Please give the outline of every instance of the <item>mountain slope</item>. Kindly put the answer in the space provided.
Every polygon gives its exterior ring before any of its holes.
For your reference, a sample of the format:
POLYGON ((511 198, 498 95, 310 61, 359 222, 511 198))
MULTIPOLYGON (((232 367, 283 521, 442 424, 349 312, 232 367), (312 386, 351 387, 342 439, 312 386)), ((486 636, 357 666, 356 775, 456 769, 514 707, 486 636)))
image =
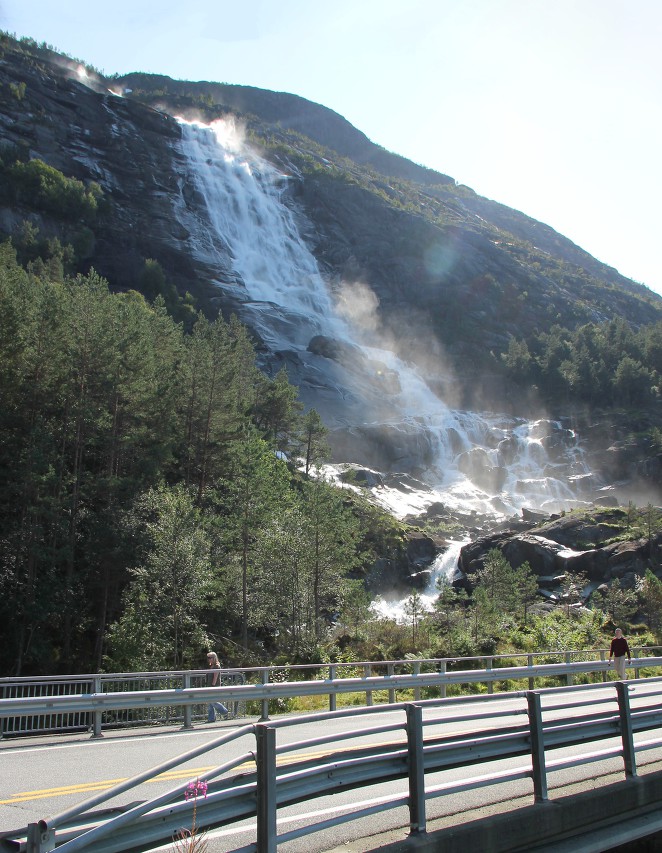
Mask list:
MULTIPOLYGON (((570 334, 586 325, 625 321, 635 331, 662 320, 662 298, 617 273, 544 224, 479 195, 449 178, 382 149, 335 112, 292 95, 218 83, 175 81, 161 75, 133 74, 110 79, 34 43, 3 37, 0 65, 0 121, 3 186, 0 195, 0 231, 14 240, 23 261, 49 260, 54 238, 73 249, 63 254, 66 272, 98 270, 115 290, 138 289, 150 297, 160 290, 184 297, 188 291, 207 314, 236 312, 250 325, 246 293, 226 243, 208 228, 206 204, 187 167, 177 115, 206 122, 229 117, 244 128, 248 142, 285 175, 281 192, 333 293, 346 295, 351 307, 363 299, 370 311, 360 318, 376 338, 392 342, 401 356, 418 364, 430 385, 456 406, 530 414, 538 401, 528 393, 528 375, 519 387, 504 365, 512 340, 532 343, 557 326, 570 334), (67 210, 25 182, 54 176, 28 174, 28 165, 41 161, 59 172, 63 193, 100 188, 94 213, 67 210)), ((253 327, 263 366, 272 373, 284 363, 308 405, 321 406, 330 386, 318 387, 292 352, 275 352, 253 327)), ((558 416, 569 404, 550 390, 545 401, 558 416)), ((328 399, 327 410, 342 420, 343 394, 328 399)))

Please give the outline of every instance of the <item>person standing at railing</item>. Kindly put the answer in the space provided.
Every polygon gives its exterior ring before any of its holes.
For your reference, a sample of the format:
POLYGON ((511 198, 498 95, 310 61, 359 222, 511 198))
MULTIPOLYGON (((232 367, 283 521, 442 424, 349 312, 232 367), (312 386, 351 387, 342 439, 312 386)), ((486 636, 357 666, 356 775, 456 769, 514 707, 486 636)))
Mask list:
POLYGON ((611 642, 609 659, 611 660, 613 655, 616 672, 621 680, 626 680, 625 660, 626 654, 630 664, 631 660, 631 652, 627 641, 623 635, 621 628, 616 628, 614 637, 611 642))
MULTIPOLYGON (((208 665, 212 670, 209 677, 212 686, 220 686, 220 672, 221 666, 216 652, 208 652, 207 657, 208 665)), ((221 702, 211 702, 208 706, 208 723, 216 722, 216 712, 221 715, 224 719, 228 719, 228 710, 221 702)))

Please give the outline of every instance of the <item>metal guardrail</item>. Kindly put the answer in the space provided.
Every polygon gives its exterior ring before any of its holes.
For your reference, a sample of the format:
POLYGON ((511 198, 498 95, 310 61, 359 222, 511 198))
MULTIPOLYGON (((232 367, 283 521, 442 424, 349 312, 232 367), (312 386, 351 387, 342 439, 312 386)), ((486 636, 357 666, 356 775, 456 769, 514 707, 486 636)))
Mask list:
MULTIPOLYGON (((27 678, 0 678, 0 702, 7 701, 19 709, 14 716, 0 712, 0 737, 5 736, 91 730, 94 736, 101 736, 102 729, 123 728, 160 724, 192 726, 193 721, 207 719, 207 706, 201 699, 199 704, 183 706, 159 702, 151 702, 140 707, 131 703, 106 709, 96 709, 79 697, 100 696, 115 694, 131 696, 135 694, 165 695, 164 691, 176 691, 204 686, 210 674, 207 670, 159 672, 27 678), (69 699, 65 704, 54 701, 63 698, 69 699)), ((220 684, 225 686, 243 684, 245 680, 243 672, 232 670, 220 672, 220 684)), ((230 718, 245 717, 245 705, 235 700, 228 708, 230 718)), ((213 701, 219 701, 219 696, 214 694, 213 701)))
POLYGON ((195 784, 206 783, 205 797, 195 797, 196 824, 199 829, 226 826, 254 815, 257 821, 257 843, 236 850, 275 853, 278 843, 389 808, 407 805, 413 835, 426 830, 426 802, 434 798, 520 779, 531 779, 534 802, 549 800, 548 779, 551 773, 615 757, 621 758, 626 779, 637 776, 637 755, 662 746, 662 677, 628 683, 600 684, 491 695, 430 700, 342 710, 249 725, 228 733, 118 785, 57 816, 30 825, 24 838, 16 840, 16 849, 39 853, 56 848, 62 852, 116 853, 168 843, 182 826, 191 826, 193 803, 182 798, 191 783, 186 781, 156 798, 127 807, 113 818, 91 810, 147 780, 235 740, 249 738, 253 748, 197 778, 195 784), (278 835, 277 809, 305 800, 392 780, 407 780, 407 788, 374 806, 355 809, 278 835), (358 731, 353 726, 344 731, 278 746, 275 738, 281 728, 311 724, 324 733, 323 720, 371 715, 377 718, 385 712, 400 714, 402 719, 358 731), (523 757, 523 765, 480 775, 470 775, 475 766, 523 757), (431 775, 462 768, 470 774, 446 780, 441 776, 426 784, 431 775), (582 748, 571 756, 553 757, 568 746, 582 748), (238 775, 235 770, 247 762, 256 767, 238 775), (381 741, 350 744, 378 734, 381 741), (635 734, 651 733, 650 738, 635 741, 635 734), (288 753, 287 763, 277 761, 288 753))
MULTIPOLYGON (((423 690, 445 697, 449 686, 486 685, 487 693, 492 693, 496 684, 505 688, 526 684, 534 690, 536 679, 560 679, 570 686, 578 676, 598 677, 607 682, 610 669, 605 650, 597 650, 591 660, 572 660, 573 652, 503 656, 486 658, 411 660, 326 665, 322 667, 303 666, 222 671, 222 687, 194 687, 209 674, 207 670, 189 672, 120 674, 79 677, 70 682, 63 679, 24 680, 32 695, 0 699, 0 718, 3 734, 25 734, 74 728, 91 729, 93 736, 101 737, 103 727, 163 722, 192 727, 194 719, 200 719, 210 701, 220 701, 237 716, 244 715, 247 702, 259 703, 262 721, 269 719, 269 706, 278 700, 314 696, 328 696, 329 710, 337 710, 337 697, 342 694, 364 693, 366 706, 372 706, 375 693, 385 697, 390 704, 397 702, 397 691, 411 690, 415 701, 421 700, 423 690), (286 673, 308 673, 328 673, 328 678, 300 681, 269 681, 286 673), (486 669, 448 669, 448 665, 470 664, 486 661, 486 669), (338 678, 338 670, 362 671, 362 676, 338 678), (523 658, 527 661, 526 666, 503 666, 507 662, 523 658), (564 658, 560 663, 535 663, 536 657, 546 661, 551 657, 564 658), (71 684, 89 688, 89 692, 71 693, 71 684), (67 689, 57 694, 52 687, 59 684, 67 689), (245 683, 251 676, 258 683, 245 683), (405 667, 409 673, 396 674, 405 667), (380 668, 384 675, 372 674, 380 668), (138 685, 144 689, 129 689, 138 685)), ((636 649, 630 666, 637 677, 642 669, 653 670, 662 668, 662 657, 641 657, 654 649, 636 649)), ((6 694, 9 679, 0 679, 0 696, 6 694)), ((22 680, 10 681, 14 686, 22 680)))

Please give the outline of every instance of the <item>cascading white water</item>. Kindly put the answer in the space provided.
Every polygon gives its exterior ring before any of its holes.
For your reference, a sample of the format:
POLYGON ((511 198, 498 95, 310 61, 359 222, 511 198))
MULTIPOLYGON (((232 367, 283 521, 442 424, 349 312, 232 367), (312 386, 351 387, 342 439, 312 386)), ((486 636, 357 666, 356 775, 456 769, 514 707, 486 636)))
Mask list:
MULTIPOLYGON (((451 541, 444 552, 438 556, 432 564, 430 577, 425 589, 420 595, 420 604, 425 611, 431 611, 438 594, 438 581, 442 579, 450 583, 456 570, 459 554, 464 541, 451 541)), ((392 619, 398 622, 407 622, 406 605, 406 599, 395 598, 390 600, 380 595, 372 604, 371 608, 377 615, 392 619)))
MULTIPOLYGON (((309 342, 315 335, 325 335, 359 355, 333 367, 345 406, 342 419, 350 427, 389 428, 394 435, 420 436, 427 449, 426 495, 406 501, 382 488, 379 496, 384 505, 403 514, 437 500, 455 509, 501 517, 515 513, 525 506, 550 510, 581 503, 569 485, 569 477, 587 474, 574 436, 554 422, 518 420, 504 416, 452 410, 435 395, 417 370, 379 342, 372 333, 355 324, 341 312, 299 230, 295 214, 282 198, 288 178, 241 143, 231 123, 220 121, 209 126, 182 121, 182 146, 193 183, 206 208, 206 224, 216 245, 222 244, 231 257, 236 292, 241 294, 242 318, 256 329, 270 350, 294 353, 303 360, 329 361, 306 352, 309 342)), ((219 263, 228 264, 219 252, 219 263)))
POLYGON ((281 202, 282 187, 288 178, 244 146, 232 122, 219 121, 210 126, 182 121, 182 145, 192 170, 197 187, 206 201, 210 227, 227 247, 232 258, 234 271, 244 285, 253 323, 271 349, 305 348, 312 336, 334 328, 334 333, 345 333, 342 322, 336 316, 331 299, 314 258, 303 242, 291 210, 281 202))

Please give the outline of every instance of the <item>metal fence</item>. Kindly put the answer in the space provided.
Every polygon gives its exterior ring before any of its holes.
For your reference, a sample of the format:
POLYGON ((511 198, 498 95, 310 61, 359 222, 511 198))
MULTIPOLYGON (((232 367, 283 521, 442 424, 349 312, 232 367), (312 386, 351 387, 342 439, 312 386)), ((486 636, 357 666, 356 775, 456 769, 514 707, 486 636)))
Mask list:
MULTIPOLYGON (((205 686, 209 670, 181 671, 154 673, 124 673, 29 679, 0 679, 0 735, 5 736, 88 730, 100 737, 104 728, 170 724, 188 727, 205 718, 207 702, 222 701, 235 719, 244 717, 249 709, 262 720, 288 708, 289 701, 303 697, 326 696, 329 710, 337 711, 338 697, 353 693, 362 694, 365 705, 372 706, 374 702, 396 703, 405 690, 416 702, 423 698, 445 697, 451 692, 529 690, 561 683, 568 685, 581 681, 606 681, 610 678, 608 650, 600 649, 587 652, 570 651, 444 659, 414 659, 221 670, 221 688, 205 686)), ((632 675, 658 675, 662 667, 658 647, 633 648, 632 675)))
MULTIPOLYGON (((105 710, 95 710, 88 703, 76 709, 66 708, 56 709, 55 701, 68 697, 85 697, 124 694, 130 695, 152 693, 157 695, 163 691, 175 691, 206 686, 209 670, 151 673, 121 673, 98 675, 7 679, 0 679, 0 700, 17 700, 25 706, 27 712, 16 716, 5 716, 0 713, 0 737, 89 730, 98 737, 103 729, 158 725, 190 725, 195 721, 207 718, 207 702, 188 706, 174 705, 158 702, 142 707, 133 706, 130 702, 121 707, 105 710)), ((220 687, 243 684, 245 680, 243 672, 231 670, 220 672, 220 687)), ((245 702, 234 700, 228 707, 230 718, 245 717, 245 702)))
POLYGON ((256 818, 256 842, 236 850, 275 853, 279 843, 366 816, 378 810, 408 806, 410 830, 415 834, 426 832, 427 803, 436 798, 519 780, 529 780, 533 802, 549 800, 549 779, 554 773, 615 758, 620 759, 626 780, 636 777, 639 754, 662 747, 662 677, 633 682, 584 686, 357 708, 249 725, 227 733, 112 788, 63 813, 29 826, 23 846, 29 853, 43 853, 48 850, 116 853, 170 842, 180 827, 190 825, 194 804, 198 829, 227 826, 251 816, 256 818), (249 739, 247 751, 198 777, 195 784, 205 783, 205 796, 188 802, 183 796, 192 783, 186 782, 148 801, 135 803, 111 818, 94 808, 187 761, 241 739, 249 739), (389 780, 405 780, 404 788, 370 806, 357 806, 330 818, 309 815, 310 823, 278 835, 277 810, 295 803, 382 783, 389 780), (279 746, 276 735, 282 728, 312 724, 319 736, 279 746), (321 723, 333 716, 350 718, 343 732, 326 733, 321 723), (350 721, 361 715, 375 720, 360 731, 350 721), (396 720, 379 721, 384 712, 395 714, 396 720), (255 768, 236 772, 246 762, 255 768), (518 767, 506 761, 521 758, 518 767), (366 738, 377 733, 379 742, 366 738))

